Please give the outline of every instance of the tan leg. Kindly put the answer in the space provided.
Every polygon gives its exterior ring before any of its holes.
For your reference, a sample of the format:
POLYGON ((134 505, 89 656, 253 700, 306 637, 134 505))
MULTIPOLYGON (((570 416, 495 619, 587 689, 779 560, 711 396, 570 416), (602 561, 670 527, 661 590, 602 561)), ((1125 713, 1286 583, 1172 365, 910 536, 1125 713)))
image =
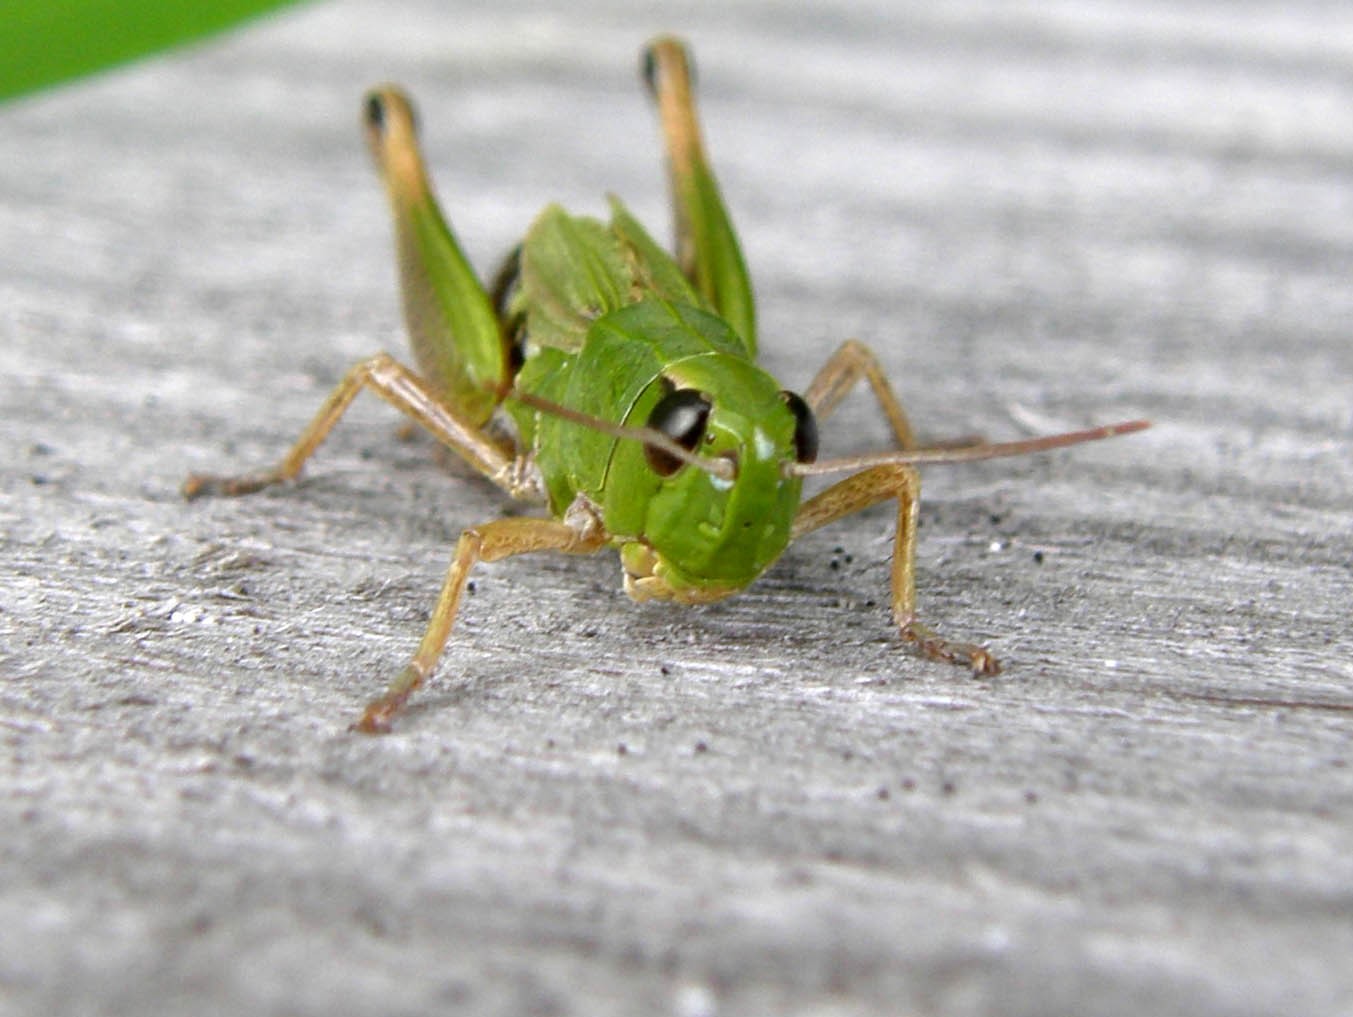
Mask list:
POLYGON ((589 519, 578 524, 535 518, 506 518, 465 530, 460 536, 429 624, 414 656, 381 696, 371 701, 352 729, 367 733, 387 733, 392 718, 433 671, 448 639, 470 571, 478 561, 493 561, 514 555, 543 550, 554 550, 569 553, 591 553, 605 544, 605 533, 589 519))
POLYGON ((466 422, 436 397, 432 390, 414 373, 383 352, 355 365, 337 386, 285 457, 274 468, 230 476, 191 474, 180 487, 185 498, 192 499, 205 495, 243 495, 294 479, 360 391, 368 388, 403 412, 508 493, 520 498, 532 494, 511 448, 466 422))
POLYGON ((888 464, 870 468, 847 478, 823 491, 802 505, 795 518, 791 533, 791 540, 891 497, 898 499, 897 527, 892 568, 892 614, 904 640, 913 643, 928 658, 970 666, 975 674, 992 675, 1000 672, 1000 663, 987 649, 979 645, 947 640, 915 619, 915 550, 920 491, 920 473, 912 466, 888 464))
POLYGON ((862 378, 868 381, 896 437, 899 449, 908 450, 916 447, 913 433, 907 417, 875 355, 869 347, 857 340, 851 339, 844 342, 824 364, 812 381, 804 397, 820 421, 830 415, 841 400, 862 378))

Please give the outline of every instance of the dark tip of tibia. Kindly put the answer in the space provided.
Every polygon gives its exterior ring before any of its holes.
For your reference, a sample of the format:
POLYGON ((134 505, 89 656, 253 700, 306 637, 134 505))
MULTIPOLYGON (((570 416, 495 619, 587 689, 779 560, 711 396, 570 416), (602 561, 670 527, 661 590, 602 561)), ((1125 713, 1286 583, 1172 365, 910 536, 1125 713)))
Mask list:
POLYGON ((366 125, 374 131, 380 131, 384 128, 386 116, 386 110, 384 98, 379 93, 373 92, 367 95, 365 100, 364 113, 366 125))
POLYGON ((396 85, 380 85, 366 92, 362 107, 362 120, 365 128, 375 139, 383 139, 387 136, 405 130, 416 136, 418 127, 416 110, 411 99, 396 85))
POLYGON ((641 70, 642 78, 649 93, 656 98, 659 92, 659 77, 661 73, 663 58, 659 51, 666 49, 670 51, 669 55, 673 55, 694 88, 695 68, 689 49, 681 39, 675 36, 665 35, 652 39, 642 52, 641 70))
POLYGON ((641 73, 642 79, 650 95, 657 95, 657 60, 656 47, 653 43, 644 48, 641 65, 641 73))

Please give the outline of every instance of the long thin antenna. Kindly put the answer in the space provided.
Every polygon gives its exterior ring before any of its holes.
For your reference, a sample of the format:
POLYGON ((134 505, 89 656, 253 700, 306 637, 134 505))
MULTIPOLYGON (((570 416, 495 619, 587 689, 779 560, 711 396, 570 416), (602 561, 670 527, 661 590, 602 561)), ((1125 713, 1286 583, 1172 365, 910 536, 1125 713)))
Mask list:
POLYGON ((683 462, 694 466, 718 478, 732 481, 736 474, 735 463, 723 457, 712 458, 696 455, 660 431, 647 427, 632 427, 616 423, 567 407, 531 393, 515 388, 508 392, 505 398, 516 401, 539 411, 614 437, 636 441, 657 449, 683 462))
POLYGON ((888 464, 919 465, 961 463, 1040 452, 1136 432, 1151 426, 1146 420, 1133 420, 1089 429, 1029 439, 998 443, 983 442, 960 447, 928 448, 868 454, 813 462, 786 464, 785 471, 788 475, 813 476, 861 469, 888 464))

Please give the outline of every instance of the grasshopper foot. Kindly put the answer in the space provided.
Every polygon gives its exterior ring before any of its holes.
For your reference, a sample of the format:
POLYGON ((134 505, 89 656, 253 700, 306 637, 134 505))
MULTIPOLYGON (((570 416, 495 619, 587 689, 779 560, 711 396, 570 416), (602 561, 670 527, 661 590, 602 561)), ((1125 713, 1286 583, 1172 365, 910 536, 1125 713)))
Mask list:
POLYGON ((969 666, 975 676, 993 676, 1001 673, 1000 661, 986 648, 976 644, 948 641, 920 622, 911 621, 900 626, 903 639, 915 644, 920 652, 929 659, 946 662, 961 666, 969 666))
POLYGON ((388 734, 392 729, 391 718, 399 707, 387 703, 382 700, 371 701, 365 709, 360 719, 349 726, 348 731, 369 735, 388 734))
POLYGON ((180 492, 184 499, 189 501, 208 496, 224 496, 231 497, 254 493, 284 480, 276 471, 270 470, 230 476, 194 473, 185 478, 180 488, 180 492))
POLYGON ((410 695, 423 682, 425 675, 416 663, 411 663, 402 670, 384 694, 369 702, 359 720, 350 726, 349 730, 365 734, 385 734, 391 731, 393 717, 402 710, 410 695))

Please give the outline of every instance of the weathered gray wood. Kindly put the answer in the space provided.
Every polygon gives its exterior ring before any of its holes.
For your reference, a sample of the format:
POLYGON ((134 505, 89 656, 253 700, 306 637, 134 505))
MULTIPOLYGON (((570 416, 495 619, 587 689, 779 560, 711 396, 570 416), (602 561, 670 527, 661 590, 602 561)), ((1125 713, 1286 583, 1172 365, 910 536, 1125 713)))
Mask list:
MULTIPOLYGON (((1353 779, 1350 606, 1353 256, 1353 12, 1323 3, 793 4, 727 2, 687 16, 654 3, 383 4, 321 5, 193 52, 0 110, 0 527, 0 1013, 1111 1014, 1353 1013, 1353 779), (847 334, 875 344, 919 423, 933 434, 1013 435, 1143 414, 1158 423, 1147 435, 1050 457, 928 473, 921 565, 923 612, 944 631, 992 641, 1009 670, 985 683, 901 651, 885 617, 889 513, 879 510, 809 538, 743 597, 701 610, 630 605, 613 558, 525 560, 482 569, 442 673, 391 738, 363 739, 343 728, 416 641, 458 528, 506 511, 486 485, 446 475, 380 406, 360 404, 297 488, 234 502, 180 503, 175 487, 186 470, 256 466, 278 455, 349 362, 381 347, 401 351, 386 221, 355 125, 362 86, 397 77, 417 92, 441 190, 475 259, 487 268, 548 198, 595 210, 613 189, 650 221, 666 220, 654 128, 634 75, 638 44, 659 28, 688 30, 697 44, 710 138, 759 285, 768 363, 797 387, 847 334)), ((862 397, 828 434, 833 451, 879 447, 887 435, 862 397)))

